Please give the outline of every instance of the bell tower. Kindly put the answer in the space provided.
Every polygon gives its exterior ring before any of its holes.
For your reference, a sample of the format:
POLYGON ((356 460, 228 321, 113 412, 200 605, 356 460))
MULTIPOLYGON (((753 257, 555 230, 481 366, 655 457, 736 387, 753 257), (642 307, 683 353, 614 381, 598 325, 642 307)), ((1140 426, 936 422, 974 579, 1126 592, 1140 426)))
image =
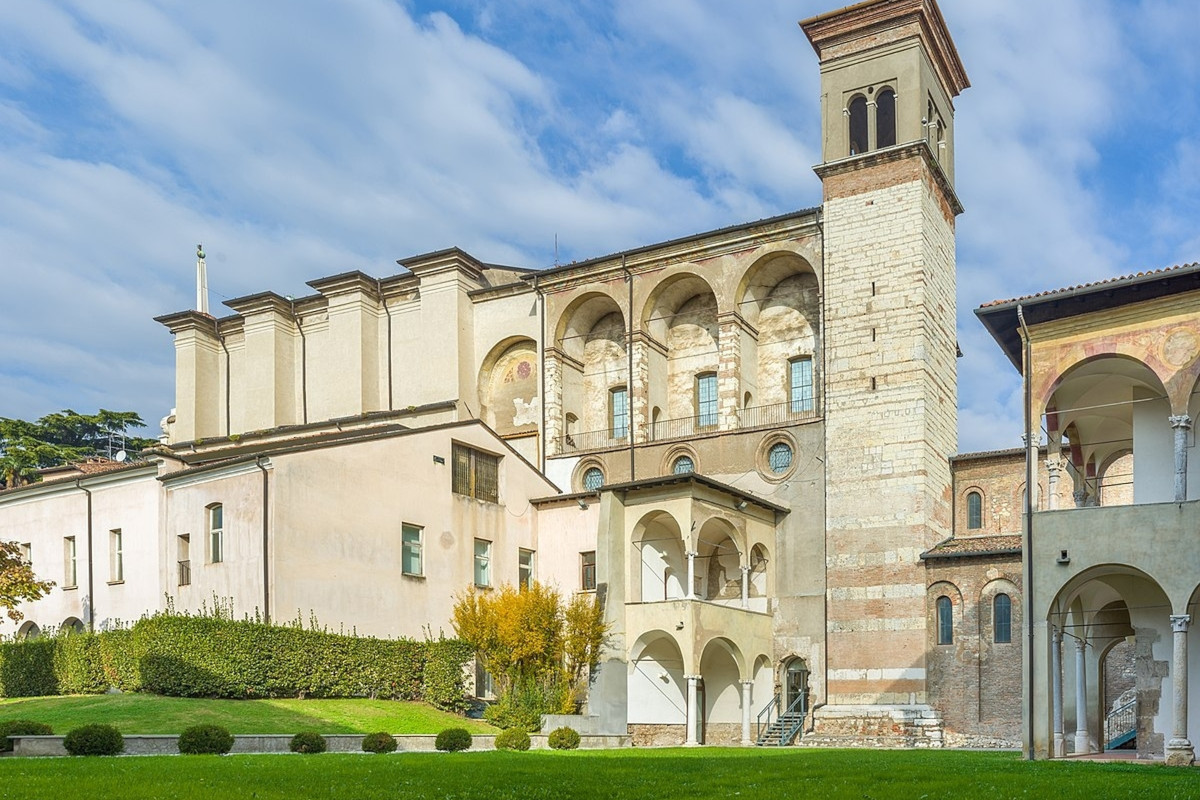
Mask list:
POLYGON ((870 0, 799 23, 819 57, 821 78, 822 162, 815 169, 823 184, 824 287, 826 346, 826 542, 828 679, 826 705, 817 716, 817 731, 830 734, 865 735, 901 731, 914 744, 938 725, 926 703, 927 593, 920 554, 950 535, 952 498, 948 459, 957 449, 955 218, 962 210, 954 191, 954 98, 970 84, 935 0, 870 0))

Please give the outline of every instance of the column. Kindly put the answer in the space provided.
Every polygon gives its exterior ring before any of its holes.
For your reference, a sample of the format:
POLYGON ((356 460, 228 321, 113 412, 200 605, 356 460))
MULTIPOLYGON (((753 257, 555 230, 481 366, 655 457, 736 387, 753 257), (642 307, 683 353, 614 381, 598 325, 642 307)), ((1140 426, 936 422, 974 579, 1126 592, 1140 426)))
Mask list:
POLYGON ((698 683, 700 676, 696 675, 687 675, 687 702, 686 725, 685 745, 694 746, 699 744, 698 737, 699 714, 698 709, 698 683))
POLYGON ((1058 484, 1062 463, 1061 459, 1057 458, 1048 458, 1046 461, 1046 467, 1048 474, 1048 508, 1055 511, 1058 507, 1058 484))
POLYGON ((742 734, 741 745, 748 746, 753 744, 751 737, 752 693, 753 680, 741 680, 742 724, 742 734))
POLYGON ((749 607, 749 581, 750 567, 747 565, 741 565, 741 604, 744 609, 749 607))
POLYGON ((689 550, 686 555, 688 560, 687 569, 687 589, 685 597, 691 599, 697 599, 695 588, 695 559, 698 554, 689 550))
POLYGON ((1185 502, 1187 498, 1187 440, 1192 421, 1187 414, 1169 416, 1169 422, 1174 431, 1174 461, 1175 473, 1174 488, 1175 502, 1180 503, 1185 502))
POLYGON ((1087 727, 1087 696, 1086 673, 1086 641, 1082 638, 1077 638, 1076 644, 1076 712, 1075 754, 1089 753, 1089 739, 1087 727))
POLYGON ((1187 727, 1188 703, 1188 673, 1187 630, 1191 615, 1170 615, 1173 637, 1172 685, 1174 698, 1174 721, 1172 738, 1167 742, 1166 755, 1166 764, 1173 766, 1189 766, 1195 762, 1194 749, 1188 737, 1187 727))
POLYGON ((1077 508, 1081 508, 1087 506, 1087 498, 1088 496, 1086 488, 1073 491, 1073 497, 1077 508))
POLYGON ((1052 758, 1060 758, 1065 756, 1065 744, 1063 710, 1062 641, 1062 634, 1057 626, 1051 626, 1052 634, 1051 666, 1052 672, 1052 701, 1053 725, 1052 758))

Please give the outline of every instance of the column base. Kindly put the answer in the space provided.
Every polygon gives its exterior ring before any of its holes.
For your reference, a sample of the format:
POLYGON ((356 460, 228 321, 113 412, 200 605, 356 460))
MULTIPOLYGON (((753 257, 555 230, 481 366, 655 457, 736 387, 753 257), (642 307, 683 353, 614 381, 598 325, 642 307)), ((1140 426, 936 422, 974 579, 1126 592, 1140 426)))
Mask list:
POLYGON ((1186 739, 1173 739, 1168 742, 1166 750, 1166 757, 1165 762, 1167 766, 1192 766, 1195 762, 1195 753, 1192 744, 1186 739))
POLYGON ((1065 738, 1059 734, 1055 734, 1052 744, 1051 758, 1064 758, 1066 755, 1066 745, 1065 738))
POLYGON ((1074 754, 1077 755, 1086 754, 1090 752, 1089 738, 1087 734, 1076 732, 1074 739, 1074 754))

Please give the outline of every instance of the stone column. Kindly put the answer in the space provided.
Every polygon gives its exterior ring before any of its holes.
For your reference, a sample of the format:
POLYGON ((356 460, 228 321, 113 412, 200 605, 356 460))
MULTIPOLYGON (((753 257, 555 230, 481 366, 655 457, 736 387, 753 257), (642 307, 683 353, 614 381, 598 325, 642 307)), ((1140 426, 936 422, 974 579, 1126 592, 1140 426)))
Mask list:
POLYGON ((1085 487, 1084 489, 1080 489, 1073 492, 1073 497, 1077 508, 1081 508, 1087 506, 1087 499, 1088 495, 1085 487))
POLYGON ((1062 461, 1058 458, 1048 458, 1046 461, 1046 467, 1048 474, 1048 508, 1055 511, 1058 507, 1058 484, 1062 461))
POLYGON ((687 702, 686 725, 685 745, 694 746, 699 744, 698 737, 699 714, 698 709, 698 682, 701 676, 695 675, 687 675, 687 702))
POLYGON ((749 607, 749 580, 750 568, 747 564, 740 567, 741 573, 741 604, 744 609, 749 607))
POLYGON ((753 744, 751 737, 752 693, 753 680, 741 680, 742 722, 742 734, 741 745, 748 746, 753 744))
POLYGON ((1174 431, 1174 463, 1175 473, 1174 488, 1175 502, 1180 503, 1185 502, 1187 498, 1187 437, 1192 424, 1190 416, 1184 414, 1169 416, 1169 422, 1174 431))
POLYGON ((1166 747, 1166 764, 1173 766, 1189 766, 1195 762, 1194 748, 1188 737, 1188 671, 1187 630, 1191 615, 1170 615, 1173 634, 1173 661, 1171 669, 1174 700, 1174 717, 1173 734, 1166 747))
POLYGON ((1075 754, 1089 753, 1089 738, 1087 726, 1087 694, 1086 671, 1086 641, 1079 637, 1076 641, 1076 715, 1075 754))
POLYGON ((1053 729, 1052 758, 1060 758, 1065 756, 1065 746, 1063 704, 1062 646, 1062 634, 1057 626, 1052 626, 1052 648, 1051 652, 1053 729))
POLYGON ((741 404, 741 389, 742 353, 741 340, 743 329, 743 322, 737 314, 723 314, 718 321, 718 422, 720 430, 736 430, 739 426, 739 411, 741 404))
POLYGON ((562 437, 566 433, 562 403, 563 393, 562 381, 563 377, 562 363, 557 350, 546 349, 543 358, 543 379, 545 383, 544 409, 545 417, 545 451, 549 457, 564 452, 562 437))
POLYGON ((687 559, 687 589, 685 597, 691 599, 697 599, 695 587, 695 560, 698 553, 690 551, 686 553, 687 559))

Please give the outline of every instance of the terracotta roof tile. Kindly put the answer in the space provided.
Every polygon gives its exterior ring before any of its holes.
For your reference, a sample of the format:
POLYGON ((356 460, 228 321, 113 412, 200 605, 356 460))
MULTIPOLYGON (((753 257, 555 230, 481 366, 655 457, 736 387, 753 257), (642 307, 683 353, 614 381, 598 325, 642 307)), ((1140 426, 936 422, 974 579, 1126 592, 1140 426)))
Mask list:
POLYGON ((942 542, 923 554, 921 559, 960 557, 990 555, 1019 555, 1022 547, 1022 536, 1018 534, 1002 534, 996 535, 953 537, 942 542))

